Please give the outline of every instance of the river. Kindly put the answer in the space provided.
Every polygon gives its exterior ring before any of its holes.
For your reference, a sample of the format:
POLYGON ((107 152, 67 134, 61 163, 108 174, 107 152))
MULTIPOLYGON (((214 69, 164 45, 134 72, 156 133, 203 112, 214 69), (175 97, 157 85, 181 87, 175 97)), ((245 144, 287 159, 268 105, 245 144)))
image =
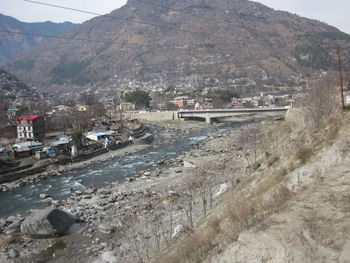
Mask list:
POLYGON ((123 157, 90 166, 86 168, 68 172, 60 176, 44 180, 39 183, 32 185, 28 185, 20 188, 5 192, 0 192, 0 218, 6 218, 11 215, 24 212, 30 209, 41 208, 46 206, 47 200, 40 199, 39 195, 44 193, 49 195, 53 200, 62 200, 68 197, 74 192, 78 190, 83 190, 89 188, 98 188, 108 183, 124 180, 126 178, 135 175, 138 171, 146 169, 160 161, 170 159, 175 157, 181 153, 190 149, 192 145, 208 139, 209 138, 224 133, 238 124, 227 124, 209 132, 205 130, 198 134, 194 135, 189 135, 186 140, 171 144, 165 144, 160 147, 151 147, 146 150, 123 157))

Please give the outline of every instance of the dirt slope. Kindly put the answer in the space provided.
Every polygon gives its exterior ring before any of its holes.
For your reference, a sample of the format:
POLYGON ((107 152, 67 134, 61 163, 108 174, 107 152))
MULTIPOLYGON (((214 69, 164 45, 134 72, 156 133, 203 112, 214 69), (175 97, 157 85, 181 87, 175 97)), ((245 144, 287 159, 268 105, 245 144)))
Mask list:
POLYGON ((222 253, 213 255, 206 261, 214 263, 237 262, 339 262, 343 263, 350 262, 350 154, 350 142, 349 125, 344 125, 341 129, 338 137, 332 145, 328 146, 311 158, 308 163, 286 175, 282 183, 294 194, 292 198, 288 200, 282 212, 274 213, 263 221, 241 232, 237 240, 228 246, 222 253))

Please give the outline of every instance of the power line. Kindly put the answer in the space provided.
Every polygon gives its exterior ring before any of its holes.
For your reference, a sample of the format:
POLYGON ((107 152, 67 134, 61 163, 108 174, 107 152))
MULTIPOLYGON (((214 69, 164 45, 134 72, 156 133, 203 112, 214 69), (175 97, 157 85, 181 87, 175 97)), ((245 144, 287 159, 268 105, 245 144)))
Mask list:
POLYGON ((90 42, 99 43, 107 43, 112 44, 125 45, 125 43, 118 42, 112 41, 104 41, 91 39, 79 38, 75 38, 67 37, 60 35, 49 35, 33 33, 22 32, 6 30, 0 30, 0 33, 16 34, 23 35, 40 37, 51 38, 67 40, 74 40, 90 42))
MULTIPOLYGON (((89 11, 73 8, 57 5, 50 4, 48 3, 29 0, 23 0, 21 1, 47 6, 63 9, 82 13, 98 16, 102 16, 117 19, 117 20, 129 22, 152 26, 162 28, 166 27, 167 28, 172 29, 176 31, 187 33, 200 35, 205 36, 214 36, 201 32, 199 32, 188 30, 179 29, 175 27, 167 25, 163 25, 154 23, 147 22, 134 20, 125 18, 122 18, 115 16, 107 14, 101 14, 89 11)), ((223 38, 225 37, 215 36, 218 38, 223 38)))
MULTIPOLYGON (((122 45, 126 47, 124 48, 128 48, 131 49, 130 45, 140 46, 137 44, 132 44, 119 42, 111 41, 98 40, 82 38, 68 37, 60 35, 48 35, 33 33, 23 32, 4 30, 0 30, 0 33, 14 34, 30 36, 49 38, 64 40, 82 41, 96 43, 122 45), (124 45, 129 45, 129 48, 128 46, 124 45)), ((172 50, 178 52, 189 52, 189 54, 198 52, 199 51, 198 49, 190 48, 183 48, 169 47, 161 45, 157 47, 151 47, 148 51, 157 49, 172 50)), ((225 59, 225 56, 230 52, 222 50, 217 47, 215 47, 216 54, 223 56, 225 59)), ((205 48, 206 46, 205 45, 200 48, 205 48)), ((213 55, 212 53, 209 55, 213 55)))
MULTIPOLYGON (((247 41, 246 40, 242 40, 232 39, 225 37, 212 35, 201 32, 194 31, 190 30, 184 30, 176 28, 172 26, 163 25, 141 21, 131 20, 133 19, 122 18, 115 16, 107 14, 105 14, 105 15, 89 11, 73 8, 63 6, 55 5, 43 2, 41 2, 30 0, 23 0, 23 1, 41 5, 49 6, 62 9, 78 12, 94 15, 99 16, 103 16, 129 22, 136 23, 153 26, 156 27, 166 27, 172 29, 176 31, 207 36, 213 37, 214 36, 221 39, 225 39, 232 42, 241 42, 246 43, 247 41)), ((137 1, 145 3, 151 5, 157 6, 171 10, 175 11, 176 12, 183 13, 185 12, 177 9, 174 9, 164 5, 161 5, 153 3, 147 0, 137 0, 137 1)), ((190 16, 194 16, 202 19, 206 19, 206 18, 199 16, 193 15, 193 14, 190 16)), ((259 44, 261 44, 257 41, 253 41, 254 43, 259 44)), ((96 39, 95 42, 97 42, 96 39)))
MULTIPOLYGON (((22 32, 6 30, 1 30, 0 28, 0 33, 15 34, 31 36, 39 37, 50 38, 65 40, 73 40, 89 42, 96 43, 110 44, 121 45, 126 46, 124 45, 128 45, 130 46, 125 48, 131 48, 130 45, 139 46, 139 44, 135 44, 126 42, 118 42, 110 40, 97 40, 84 38, 68 37, 62 35, 49 35, 34 33, 22 32)), ((183 48, 169 47, 162 45, 158 46, 164 49, 180 51, 195 51, 195 49, 191 48, 183 48)), ((223 50, 219 50, 219 48, 217 47, 212 47, 219 51, 218 53, 222 55, 228 55, 223 50)), ((201 48, 205 48, 206 47, 205 43, 201 48)), ((158 41, 154 41, 158 43, 160 42, 158 41)), ((153 46, 152 49, 156 49, 153 46)))
MULTIPOLYGON (((23 1, 41 5, 53 7, 72 11, 84 13, 93 15, 98 16, 102 16, 112 18, 119 20, 124 21, 135 23, 157 27, 165 27, 173 30, 176 31, 187 33, 200 35, 206 37, 215 37, 220 39, 224 39, 233 42, 242 42, 246 43, 248 41, 244 40, 240 40, 228 38, 223 36, 219 36, 212 34, 205 33, 196 31, 179 29, 173 26, 157 24, 148 22, 140 21, 124 18, 122 18, 115 16, 107 14, 101 14, 89 11, 73 8, 63 6, 55 5, 43 2, 41 2, 30 0, 21 0, 23 1)), ((137 1, 152 5, 158 6, 164 8, 175 11, 175 12, 184 13, 184 15, 189 15, 212 22, 213 21, 215 21, 214 19, 210 20, 206 18, 197 15, 191 14, 187 14, 183 11, 171 8, 164 5, 160 5, 143 0, 137 0, 137 1)), ((233 24, 223 21, 216 20, 218 22, 223 22, 227 24, 233 25, 233 24)), ((261 44, 257 41, 254 41, 254 43, 259 44, 261 44)))

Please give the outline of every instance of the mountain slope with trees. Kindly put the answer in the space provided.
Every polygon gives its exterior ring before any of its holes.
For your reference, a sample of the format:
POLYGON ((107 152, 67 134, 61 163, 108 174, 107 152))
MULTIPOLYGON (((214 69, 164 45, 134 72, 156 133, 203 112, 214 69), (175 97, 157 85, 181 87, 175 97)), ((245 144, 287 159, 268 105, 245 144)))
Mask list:
MULTIPOLYGON (((46 40, 48 39, 38 35, 56 35, 69 30, 76 26, 75 24, 69 22, 61 23, 46 22, 34 23, 28 23, 22 22, 14 18, 0 14, 0 64, 3 64, 8 61, 12 60, 21 54, 33 47, 36 46, 46 40), (5 31, 19 32, 25 34, 11 34, 5 31), (27 33, 33 35, 26 35, 27 33)), ((25 67, 25 63, 21 66, 25 67)))
POLYGON ((101 16, 90 20, 64 34, 65 39, 53 39, 28 53, 23 55, 6 67, 30 84, 47 87, 53 85, 84 85, 95 84, 106 85, 112 78, 139 80, 148 80, 161 77, 171 79, 193 75, 203 79, 212 78, 218 79, 221 85, 229 86, 234 79, 249 78, 258 84, 275 85, 298 85, 304 79, 315 73, 337 69, 336 43, 342 46, 345 66, 349 66, 350 36, 333 27, 317 21, 304 18, 286 12, 276 11, 261 4, 245 0, 212 0, 179 0, 153 1, 129 0, 126 5, 106 16, 101 16))

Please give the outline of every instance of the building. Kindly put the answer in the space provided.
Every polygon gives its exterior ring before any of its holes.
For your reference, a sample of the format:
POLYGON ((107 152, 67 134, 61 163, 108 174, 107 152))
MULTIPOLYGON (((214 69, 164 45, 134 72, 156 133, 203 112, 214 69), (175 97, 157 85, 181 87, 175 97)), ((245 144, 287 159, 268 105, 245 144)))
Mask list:
POLYGON ((43 140, 45 135, 44 123, 44 119, 42 116, 36 115, 24 115, 18 118, 17 119, 17 138, 21 140, 43 140))
POLYGON ((113 140, 113 135, 117 134, 116 133, 115 131, 103 131, 99 132, 91 131, 93 132, 89 132, 84 136, 87 138, 93 141, 97 141, 101 142, 105 140, 113 140))
POLYGON ((170 103, 171 103, 178 106, 180 108, 182 108, 186 106, 187 105, 194 105, 195 103, 194 99, 191 98, 187 96, 180 96, 182 97, 177 97, 170 101, 170 103))
POLYGON ((57 137, 56 136, 55 140, 50 142, 50 148, 59 151, 64 149, 68 149, 72 140, 71 136, 68 136, 62 135, 57 137))
POLYGON ((7 111, 7 116, 9 120, 14 120, 18 110, 17 108, 8 108, 7 111))
POLYGON ((28 157, 32 155, 37 151, 39 151, 43 150, 43 146, 41 143, 32 141, 25 141, 27 142, 18 143, 13 145, 12 148, 14 150, 15 156, 19 158, 28 157))
POLYGON ((89 106, 83 105, 80 105, 76 106, 77 111, 84 112, 88 111, 89 110, 89 106))
POLYGON ((118 108, 120 109, 118 110, 125 111, 135 111, 136 109, 136 105, 133 103, 128 102, 124 103, 121 103, 118 108))

